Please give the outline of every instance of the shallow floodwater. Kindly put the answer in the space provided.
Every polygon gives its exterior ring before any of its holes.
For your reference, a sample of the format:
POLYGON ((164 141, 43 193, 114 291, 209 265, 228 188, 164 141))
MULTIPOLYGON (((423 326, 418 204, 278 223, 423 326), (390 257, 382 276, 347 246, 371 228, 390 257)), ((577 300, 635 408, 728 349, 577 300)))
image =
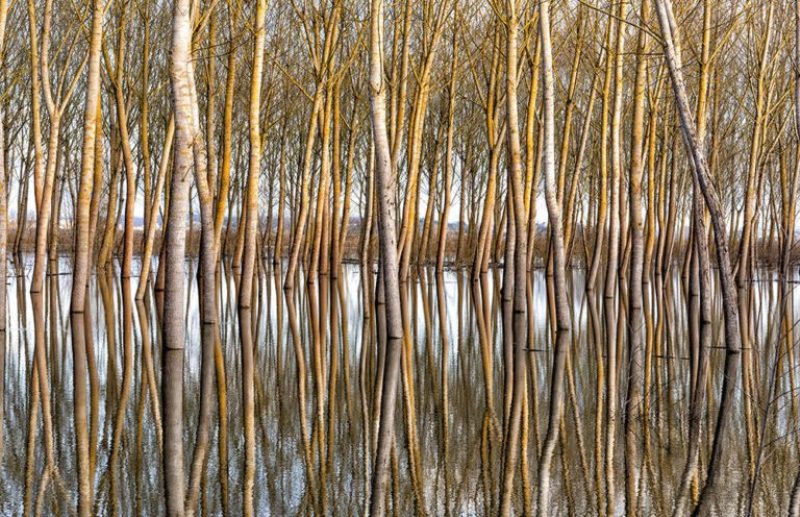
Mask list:
MULTIPOLYGON (((293 292, 282 291, 282 272, 264 260, 254 309, 256 462, 254 503, 257 515, 363 515, 368 502, 373 449, 375 374, 380 356, 377 341, 373 271, 347 264, 338 277, 299 282, 293 292)), ((407 337, 389 505, 395 514, 468 515, 497 514, 500 490, 504 409, 503 324, 499 269, 474 283, 467 271, 449 271, 439 277, 424 268, 404 289, 403 310, 407 337)), ((27 288, 33 261, 25 257, 14 260, 9 270, 7 330, 5 334, 1 433, 0 515, 19 515, 28 505, 46 515, 69 515, 76 507, 77 489, 70 316, 71 263, 67 257, 52 263, 38 315, 27 288), (48 437, 34 388, 33 362, 37 321, 46 347, 53 437, 48 437), (47 439, 53 440, 55 474, 45 475, 47 439)), ((95 512, 106 515, 163 515, 161 438, 159 413, 161 356, 156 294, 150 289, 143 303, 132 301, 139 277, 123 281, 116 270, 92 276, 90 290, 88 406, 95 512)), ((740 354, 748 383, 736 380, 733 417, 726 432, 720 487, 714 508, 721 515, 746 514, 749 505, 757 516, 785 514, 798 465, 798 388, 795 308, 800 306, 794 282, 782 288, 774 271, 759 271, 749 301, 751 345, 740 354)), ((553 471, 551 515, 595 515, 611 496, 620 515, 625 509, 624 422, 627 369, 626 297, 610 302, 585 292, 583 270, 571 272, 573 331, 567 367, 567 399, 553 471), (620 408, 614 457, 615 493, 609 494, 603 465, 606 457, 606 322, 617 322, 620 408)), ((654 278, 645 288, 645 421, 635 423, 642 448, 637 492, 642 515, 670 515, 686 461, 692 357, 688 337, 689 298, 678 270, 664 278, 654 278)), ((241 354, 233 273, 224 268, 218 285, 223 379, 208 396, 214 401, 211 444, 200 492, 201 515, 240 514, 244 455, 241 397, 241 354), (227 427, 227 459, 220 451, 220 429, 227 427), (220 397, 228 402, 224 415, 219 412, 220 397)), ((552 351, 547 282, 543 271, 535 270, 529 279, 529 377, 523 436, 527 452, 517 477, 516 511, 523 513, 536 486, 538 458, 547 427, 552 351)), ((197 282, 190 282, 187 291, 184 444, 188 488, 200 396, 200 329, 197 282)), ((719 299, 714 299, 707 412, 702 431, 701 466, 705 473, 721 391, 725 355, 719 299)), ((187 279, 196 278, 196 264, 187 261, 187 279)))

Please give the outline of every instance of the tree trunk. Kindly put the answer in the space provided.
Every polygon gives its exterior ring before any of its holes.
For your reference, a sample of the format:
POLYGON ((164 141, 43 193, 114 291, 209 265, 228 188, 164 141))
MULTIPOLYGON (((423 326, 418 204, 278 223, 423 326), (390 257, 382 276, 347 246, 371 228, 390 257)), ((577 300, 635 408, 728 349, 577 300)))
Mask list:
POLYGON ((555 116, 554 99, 555 93, 551 36, 550 31, 550 0, 544 0, 540 5, 540 26, 542 45, 542 61, 544 120, 544 142, 543 165, 545 176, 545 195, 550 223, 551 244, 553 252, 553 288, 555 299, 555 309, 556 329, 554 349, 554 362, 550 390, 550 401, 548 427, 539 464, 538 511, 539 516, 548 515, 552 510, 549 502, 550 490, 550 475, 552 459, 558 439, 564 411, 564 378, 570 343, 571 321, 566 274, 566 257, 562 211, 562 202, 559 198, 559 186, 555 173, 555 116))
POLYGON ((176 122, 174 159, 169 208, 166 224, 165 246, 164 303, 162 323, 163 362, 162 373, 162 406, 164 433, 164 478, 166 513, 170 516, 183 516, 185 491, 183 436, 183 378, 185 335, 186 331, 183 321, 185 309, 185 261, 187 220, 190 204, 189 195, 193 162, 193 145, 194 135, 190 72, 191 66, 192 27, 189 0, 179 0, 174 3, 170 67, 170 73, 176 122))
MULTIPOLYGON (((629 210, 631 221, 631 251, 628 287, 628 371, 627 408, 625 422, 625 460, 626 514, 633 517, 638 516, 638 490, 642 453, 639 442, 639 427, 643 422, 642 408, 644 387, 643 294, 644 246, 643 182, 644 120, 646 76, 648 59, 648 41, 646 31, 641 27, 638 32, 636 75, 634 85, 633 100, 634 104, 631 134, 631 153, 629 191, 629 210)), ((649 19, 650 0, 643 0, 641 4, 640 17, 642 25, 646 25, 649 19)))
MULTIPOLYGON (((517 0, 507 0, 506 5, 507 29, 506 68, 506 86, 508 149, 508 175, 509 193, 507 202, 508 218, 513 217, 515 235, 513 265, 506 263, 504 269, 512 268, 513 274, 506 277, 513 278, 513 391, 509 419, 506 426, 503 455, 503 476, 501 494, 500 514, 506 516, 512 514, 512 499, 515 473, 519 456, 523 400, 527 396, 526 383, 528 334, 527 307, 527 220, 525 206, 518 113, 517 83, 519 14, 517 0)), ((503 284, 504 291, 511 287, 503 284)))
POLYGON ((729 254, 727 233, 724 224, 724 216, 716 188, 711 180, 706 159, 705 143, 697 137, 695 122, 690 109, 682 72, 677 30, 670 0, 656 0, 660 29, 678 111, 687 152, 690 156, 694 175, 700 186, 706 205, 709 210, 716 244, 724 319, 724 331, 726 348, 725 371, 722 392, 706 482, 701 492, 699 501, 692 514, 707 515, 716 493, 721 465, 725 430, 730 419, 736 382, 738 375, 741 346, 741 338, 739 326, 739 312, 729 254))
MULTIPOLYGON (((456 71, 458 66, 457 55, 458 51, 456 35, 457 31, 454 24, 452 43, 452 56, 450 66, 450 79, 448 87, 448 115, 447 140, 445 154, 445 175, 442 193, 441 210, 439 220, 439 229, 436 268, 437 272, 443 272, 446 253, 448 222, 448 217, 451 200, 452 179, 454 170, 453 155, 455 124, 454 119, 455 115, 456 77, 456 71)), ((464 186, 462 181, 462 191, 464 186)))
POLYGON ((379 213, 378 217, 381 254, 381 275, 385 295, 386 339, 384 344, 386 361, 383 376, 375 461, 373 469, 370 508, 370 515, 380 517, 385 514, 386 492, 395 433, 396 396, 400 375, 401 346, 403 338, 399 278, 396 225, 396 180, 392 175, 390 150, 386 122, 386 90, 383 80, 383 56, 382 51, 383 29, 383 0, 372 0, 371 5, 369 76, 371 108, 376 167, 376 192, 378 196, 379 213))
POLYGON ((253 516, 253 495, 256 469, 255 428, 254 343, 251 335, 251 301, 253 297, 253 281, 257 251, 257 237, 259 221, 258 200, 261 154, 260 116, 262 75, 265 33, 266 0, 258 0, 254 15, 253 23, 256 33, 254 48, 249 110, 249 125, 250 151, 246 195, 243 206, 246 211, 246 220, 243 262, 238 302, 239 309, 242 355, 242 394, 244 438, 244 459, 242 509, 242 514, 247 517, 253 516))
MULTIPOLYGON (((90 201, 94 187, 93 176, 95 161, 97 127, 100 102, 100 63, 103 22, 105 4, 104 0, 95 0, 92 4, 92 18, 88 57, 88 70, 83 128, 83 137, 78 202, 75 209, 76 240, 75 244, 71 301, 71 313, 82 313, 85 307, 90 253, 89 231, 90 215, 90 201)), ((72 315, 73 378, 74 388, 75 436, 78 464, 78 516, 87 517, 92 514, 92 482, 89 465, 89 442, 86 424, 86 376, 85 363, 86 353, 84 333, 78 320, 82 320, 82 315, 72 315)))

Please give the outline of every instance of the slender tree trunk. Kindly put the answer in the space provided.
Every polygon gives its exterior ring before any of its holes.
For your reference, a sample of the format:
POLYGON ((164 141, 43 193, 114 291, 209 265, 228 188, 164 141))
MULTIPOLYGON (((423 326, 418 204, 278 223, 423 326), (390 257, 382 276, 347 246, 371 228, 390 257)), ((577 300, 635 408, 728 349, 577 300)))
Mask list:
MULTIPOLYGON (((790 497, 789 512, 790 517, 796 517, 800 516, 800 470, 795 477, 790 497)), ((798 133, 798 138, 800 138, 800 69, 795 70, 794 98, 795 104, 795 128, 798 133)), ((800 0, 794 0, 794 7, 795 29, 795 60, 800 59, 800 0)), ((795 170, 795 182, 800 174, 795 170)), ((800 159, 796 158, 798 166, 800 168, 800 159)))
MULTIPOLYGON (((6 313, 7 303, 6 299, 7 283, 7 256, 8 234, 8 191, 7 184, 10 173, 7 169, 6 138, 6 103, 2 102, 0 106, 0 331, 4 332, 6 328, 6 313)), ((8 0, 0 0, 0 56, 4 55, 6 26, 8 11, 8 0)), ((2 368, 0 368, 0 379, 5 377, 5 339, 1 339, 0 344, 3 348, 0 352, 2 359, 2 368)), ((0 461, 3 456, 3 438, 2 431, 0 431, 0 461)), ((3 421, 3 409, 0 408, 0 421, 3 421)), ((4 396, 0 396, 0 405, 4 404, 4 396)), ((0 393, 4 393, 4 386, 0 386, 0 393)), ((18 221, 21 214, 18 213, 18 221)))
MULTIPOLYGON (((508 139, 509 182, 508 210, 513 211, 515 236, 513 266, 513 392, 509 420, 506 426, 503 456, 503 476, 501 494, 500 514, 505 516, 512 514, 512 498, 515 474, 519 455, 523 400, 527 396, 525 376, 527 369, 527 296, 526 292, 527 280, 527 221, 525 209, 518 113, 517 81, 519 16, 517 0, 506 0, 507 29, 506 70, 506 88, 508 139)), ((510 268, 511 264, 505 263, 505 269, 510 268)), ((504 284, 503 289, 510 287, 504 284)))
MULTIPOLYGON (((627 515, 634 517, 638 514, 638 491, 642 452, 639 442, 639 430, 643 420, 642 408, 644 387, 643 294, 644 248, 643 180, 644 124, 646 74, 647 70, 648 40, 645 29, 640 28, 638 34, 636 75, 634 84, 633 101, 634 105, 631 134, 631 153, 629 191, 629 210, 631 221, 631 261, 628 284, 628 372, 627 405, 625 424, 625 462, 626 510, 627 515)), ((646 25, 649 20, 650 0, 642 0, 639 19, 642 25, 646 25)))
MULTIPOLYGON (((229 208, 228 201, 231 173, 232 135, 233 109, 235 90, 236 66, 237 62, 235 49, 237 44, 233 35, 237 28, 238 14, 238 7, 232 3, 229 6, 230 19, 229 24, 229 32, 231 36, 228 50, 227 71, 225 91, 222 136, 222 159, 220 163, 219 184, 216 194, 216 209, 214 225, 215 229, 215 261, 218 261, 228 239, 223 237, 222 232, 226 209, 229 208)), ((228 221, 228 228, 231 223, 229 216, 228 221)))
POLYGON ((598 190, 597 215, 595 227, 595 239, 593 255, 588 275, 587 288, 590 291, 594 290, 598 274, 599 274, 606 235, 606 231, 608 207, 608 149, 607 145, 609 120, 608 121, 609 108, 611 104, 611 89, 614 55, 611 51, 611 47, 613 40, 613 19, 609 16, 607 21, 605 39, 607 51, 605 52, 606 60, 605 71, 602 94, 602 106, 600 122, 600 176, 598 180, 598 190))
POLYGON ((41 118, 41 96, 42 92, 41 83, 38 36, 40 31, 36 18, 36 8, 34 0, 28 0, 27 4, 29 23, 30 45, 30 63, 31 111, 31 126, 33 153, 34 194, 37 213, 41 207, 44 182, 41 118))
POLYGON ((613 515, 616 507, 615 460, 619 401, 618 370, 618 319, 621 306, 618 281, 619 273, 621 180, 622 170, 622 145, 621 134, 623 102, 623 59, 627 6, 626 2, 619 2, 616 16, 617 20, 613 57, 614 61, 613 74, 614 78, 613 101, 611 123, 611 174, 609 187, 611 195, 609 211, 608 240, 608 251, 604 291, 604 313, 606 321, 607 336, 606 340, 607 380, 606 395, 607 399, 606 440, 605 474, 607 495, 606 504, 606 515, 613 515))
POLYGON ((303 162, 302 176, 300 190, 300 209, 293 232, 293 240, 284 285, 284 289, 293 289, 301 250, 305 237, 306 225, 309 211, 311 171, 314 159, 313 154, 318 122, 318 113, 322 108, 323 94, 321 85, 317 85, 317 90, 315 94, 308 125, 303 162))
POLYGON ((244 206, 246 213, 245 241, 242 272, 238 302, 240 313, 240 323, 242 354, 242 394, 244 437, 245 442, 243 478, 242 515, 249 517, 254 514, 253 499, 256 466, 255 429, 254 343, 250 335, 251 301, 253 297, 253 281, 257 251, 257 237, 259 220, 258 207, 258 198, 261 156, 260 106, 265 33, 266 0, 258 0, 254 14, 255 18, 253 22, 256 33, 254 45, 253 64, 250 94, 249 129, 250 145, 249 168, 244 206))
POLYGON ((285 157, 286 149, 286 144, 282 140, 279 161, 279 186, 277 212, 277 219, 275 243, 273 253, 273 265, 278 265, 283 257, 283 234, 285 223, 284 218, 285 212, 285 208, 284 204, 286 196, 286 161, 285 157))
POLYGON ((155 195, 154 200, 149 202, 151 207, 150 219, 146 219, 147 225, 144 234, 145 241, 143 250, 140 277, 136 293, 136 300, 143 300, 150 277, 150 272, 153 252, 155 244, 156 226, 158 218, 156 213, 159 207, 161 195, 163 191, 169 165, 171 161, 172 147, 175 129, 174 115, 169 121, 164 139, 164 146, 162 151, 156 183, 153 189, 155 195))
MULTIPOLYGON (((448 115, 447 140, 445 154, 445 174, 442 194, 437 254, 436 270, 441 273, 443 271, 447 244, 448 223, 454 167, 453 158, 453 153, 455 126, 455 102, 456 90, 455 86, 458 66, 457 56, 458 52, 456 27, 454 22, 452 44, 452 56, 450 66, 450 79, 448 87, 448 115)), ((462 190, 464 186, 462 181, 462 190)))
MULTIPOLYGON (((755 113, 750 138, 750 152, 748 170, 744 200, 744 217, 741 238, 739 242, 739 259, 737 263, 737 283, 740 288, 745 288, 750 278, 751 252, 753 245, 753 233, 755 226, 759 172, 762 149, 762 142, 765 138, 764 129, 768 108, 767 75, 768 69, 771 65, 770 50, 772 34, 773 3, 769 2, 762 6, 768 10, 766 24, 761 41, 758 70, 756 81, 756 98, 754 103, 755 113)), ((744 334, 743 341, 746 347, 748 337, 744 334)))
POLYGON ((538 511, 539 516, 548 515, 552 510, 549 502, 550 490, 550 474, 553 455, 557 444, 564 411, 564 378, 569 349, 569 340, 571 329, 571 321, 566 274, 566 255, 562 211, 562 202, 559 197, 559 185, 555 169, 555 111, 554 102, 555 90, 553 68, 553 56, 550 29, 550 0, 544 0, 540 4, 540 28, 542 44, 542 62, 544 122, 544 141, 543 168, 545 175, 545 196, 550 222, 551 244, 553 252, 553 288, 555 300, 555 310, 556 328, 554 348, 554 362, 550 390, 550 399, 548 427, 539 464, 538 511))
MULTIPOLYGON (((100 102, 100 64, 103 22, 106 3, 102 0, 95 0, 92 4, 92 17, 88 57, 88 69, 83 129, 83 138, 78 200, 75 210, 75 220, 76 236, 71 299, 71 313, 82 313, 86 305, 86 294, 90 254, 90 201, 94 186, 93 175, 95 167, 96 138, 98 134, 97 126, 100 102)), ((86 388, 86 350, 83 330, 78 320, 82 320, 82 315, 73 314, 72 319, 72 330, 75 438, 78 461, 78 514, 82 517, 88 517, 92 512, 92 481, 89 464, 89 441, 87 425, 86 388)))

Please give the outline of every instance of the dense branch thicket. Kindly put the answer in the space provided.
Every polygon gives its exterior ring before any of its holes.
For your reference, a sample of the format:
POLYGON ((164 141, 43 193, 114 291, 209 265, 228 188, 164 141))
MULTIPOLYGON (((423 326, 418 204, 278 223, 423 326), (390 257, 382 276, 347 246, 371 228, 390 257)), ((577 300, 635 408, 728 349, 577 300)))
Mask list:
MULTIPOLYGON (((311 2, 296 1, 272 3, 265 8, 264 56, 258 97, 252 96, 256 7, 231 1, 191 4, 197 158, 206 161, 205 179, 192 183, 189 250, 199 251, 202 206, 211 203, 220 256, 242 262, 245 236, 252 130, 259 139, 258 248, 265 255, 292 258, 312 271, 335 272, 334 261, 377 258, 372 161, 367 60, 369 10, 349 1, 311 2), (251 128, 251 101, 258 102, 259 128, 251 128)), ((96 225, 92 262, 104 268, 114 256, 126 262, 125 246, 142 251, 152 234, 158 255, 168 195, 160 176, 172 174, 171 123, 173 113, 170 74, 172 8, 152 1, 103 2, 96 164, 86 163, 80 137, 89 122, 85 108, 93 70, 89 52, 92 12, 87 6, 35 1, 10 4, 9 21, 16 29, 5 37, 3 67, 4 128, 10 227, 9 250, 43 252, 72 251, 84 208, 96 225), (95 199, 80 199, 80 180, 92 164, 95 199)), ((544 174, 544 117, 542 41, 537 2, 517 2, 517 129, 508 126, 507 2, 444 1, 386 2, 381 40, 392 170, 396 173, 401 276, 407 279, 412 266, 435 263, 441 246, 445 264, 484 266, 503 262, 509 216, 509 135, 519 130, 523 200, 532 243, 530 267, 546 261, 544 174)), ((657 17, 631 4, 567 1, 552 4, 555 166, 558 200, 563 207, 567 264, 592 266, 596 248, 605 256, 608 232, 619 226, 619 262, 626 270, 630 261, 629 165, 641 159, 647 273, 684 263, 691 232, 691 161, 684 149, 657 17), (639 32, 652 41, 639 46, 639 32), (639 103, 642 121, 633 120, 639 103)), ((679 4, 675 17, 683 39, 683 72, 692 109, 702 115, 710 178, 716 184, 738 278, 758 263, 792 263, 795 162, 793 6, 788 1, 754 5, 744 2, 699 1, 679 4)))

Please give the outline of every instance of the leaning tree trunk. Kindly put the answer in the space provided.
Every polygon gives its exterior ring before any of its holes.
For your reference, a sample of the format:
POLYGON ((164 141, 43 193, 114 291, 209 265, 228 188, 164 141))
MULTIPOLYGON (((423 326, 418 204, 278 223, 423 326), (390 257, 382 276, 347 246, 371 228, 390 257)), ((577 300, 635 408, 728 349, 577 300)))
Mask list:
POLYGON ((663 44, 681 124, 681 128, 694 175, 698 182, 709 211, 715 239, 723 306, 725 342, 727 351, 722 392, 706 482, 702 489, 698 503, 693 512, 696 516, 710 514, 710 507, 716 491, 721 467, 721 458, 724 441, 724 433, 731 415, 736 379, 738 375, 741 346, 741 338, 739 326, 739 310, 731 264, 723 212, 716 187, 711 181, 704 142, 698 138, 695 121, 691 111, 683 78, 677 31, 670 0, 657 0, 656 3, 663 44))
POLYGON ((140 277, 135 296, 137 300, 144 300, 147 286, 149 281, 153 251, 155 244, 156 226, 158 218, 156 213, 160 204, 159 200, 163 191, 168 167, 169 167, 175 128, 174 116, 171 116, 167 128, 155 186, 152 191, 156 194, 151 201, 145 195, 145 203, 150 203, 150 214, 145 219, 147 226, 143 235, 145 239, 140 272, 140 277))

